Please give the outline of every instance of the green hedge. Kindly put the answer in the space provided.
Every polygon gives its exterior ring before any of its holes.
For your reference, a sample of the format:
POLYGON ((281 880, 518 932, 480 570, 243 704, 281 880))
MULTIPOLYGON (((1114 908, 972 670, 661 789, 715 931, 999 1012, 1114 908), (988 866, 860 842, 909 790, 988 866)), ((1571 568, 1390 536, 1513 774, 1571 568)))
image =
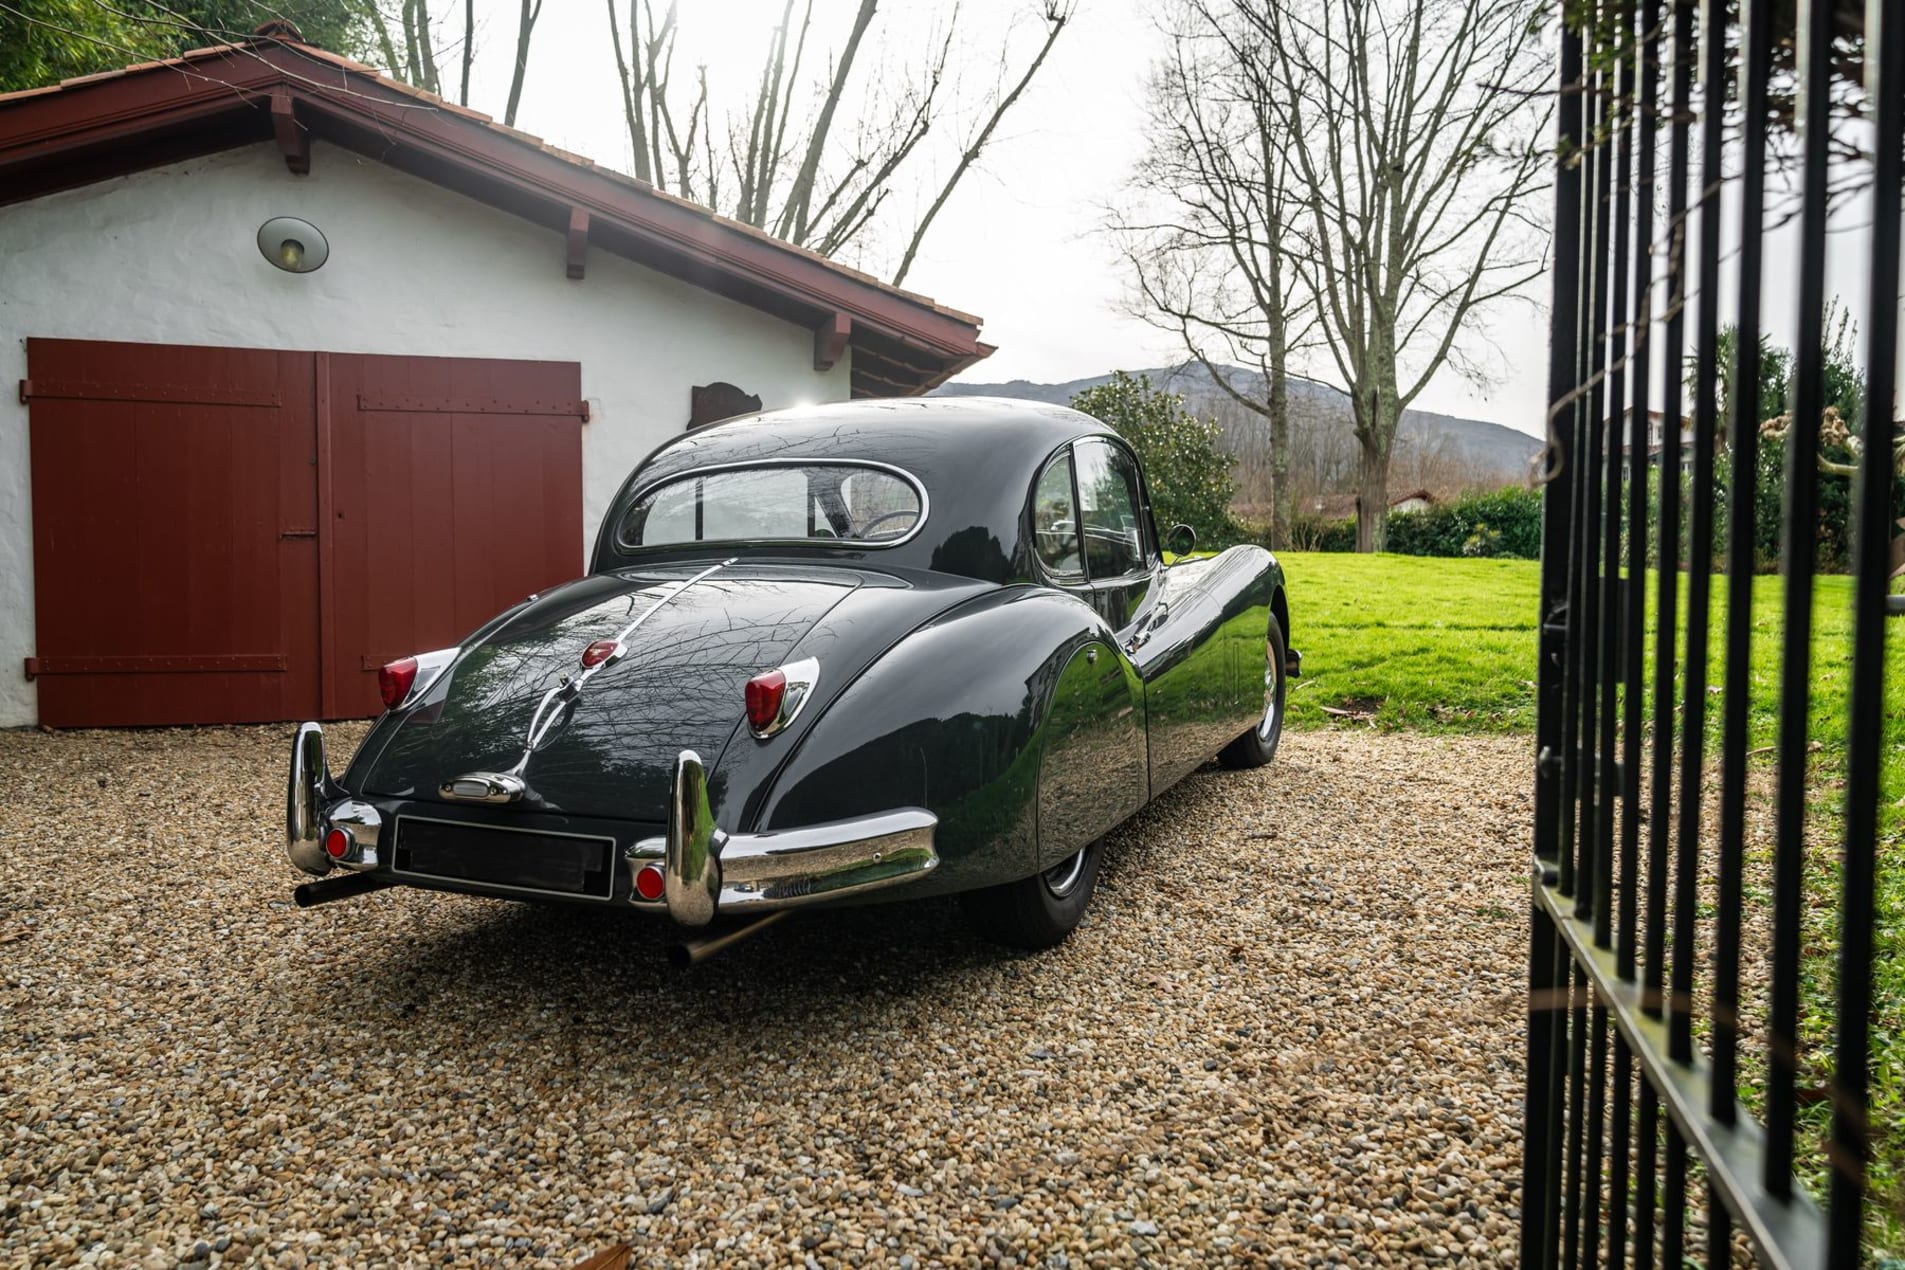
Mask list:
POLYGON ((1512 487, 1489 493, 1467 496, 1450 503, 1437 504, 1418 512, 1389 516, 1386 549, 1392 553, 1423 556, 1444 556, 1538 558, 1541 550, 1541 491, 1512 487))
MULTIPOLYGON (((1386 551, 1415 556, 1539 558, 1541 540, 1541 491, 1512 487, 1489 493, 1472 495, 1420 511, 1389 515, 1386 551)), ((1352 518, 1338 521, 1299 515, 1292 524, 1291 549, 1314 551, 1355 551, 1355 522, 1352 518)))

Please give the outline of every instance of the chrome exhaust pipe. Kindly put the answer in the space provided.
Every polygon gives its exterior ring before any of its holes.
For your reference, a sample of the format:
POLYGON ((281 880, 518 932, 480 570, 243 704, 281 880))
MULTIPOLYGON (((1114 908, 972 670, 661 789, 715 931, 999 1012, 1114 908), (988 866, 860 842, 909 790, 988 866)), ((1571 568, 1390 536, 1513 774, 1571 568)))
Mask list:
POLYGON ((306 908, 351 898, 389 887, 392 883, 379 876, 365 873, 354 873, 340 877, 304 883, 294 889, 293 898, 297 907, 306 908))
POLYGON ((791 910, 782 909, 769 912, 746 924, 721 934, 677 943, 669 951, 670 962, 678 969, 685 969, 709 959, 724 950, 758 933, 788 916, 791 910))

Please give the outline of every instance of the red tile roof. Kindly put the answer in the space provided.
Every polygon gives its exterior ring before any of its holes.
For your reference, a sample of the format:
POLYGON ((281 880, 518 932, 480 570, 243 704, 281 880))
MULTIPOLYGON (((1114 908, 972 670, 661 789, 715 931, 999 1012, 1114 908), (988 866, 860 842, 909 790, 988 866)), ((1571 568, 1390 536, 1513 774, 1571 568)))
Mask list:
POLYGON ((303 133, 343 146, 564 233, 577 209, 589 216, 588 245, 609 250, 815 330, 817 361, 839 315, 848 319, 855 397, 922 393, 994 351, 979 339, 980 319, 889 284, 589 160, 328 51, 286 39, 265 37, 0 95, 0 205, 272 137, 274 98, 303 133))

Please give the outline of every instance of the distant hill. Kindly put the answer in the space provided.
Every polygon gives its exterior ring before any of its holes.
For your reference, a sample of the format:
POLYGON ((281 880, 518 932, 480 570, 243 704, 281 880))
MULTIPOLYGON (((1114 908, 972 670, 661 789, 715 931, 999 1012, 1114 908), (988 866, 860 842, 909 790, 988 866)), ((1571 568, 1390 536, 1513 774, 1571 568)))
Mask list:
MULTIPOLYGON (((1405 413, 1398 432, 1398 451, 1410 446, 1434 449, 1451 461, 1502 483, 1524 480, 1543 443, 1526 433, 1495 423, 1411 409, 1405 413)), ((1333 464, 1346 464, 1354 454, 1352 410, 1347 395, 1332 386, 1293 376, 1289 382, 1293 442, 1301 446, 1307 433, 1310 445, 1335 456, 1333 464)), ((1192 410, 1217 418, 1231 435, 1232 449, 1246 453, 1265 444, 1260 438, 1266 427, 1262 418, 1237 405, 1200 365, 1195 362, 1128 373, 1148 375, 1152 383, 1183 395, 1192 410)), ((1003 383, 952 382, 935 389, 931 395, 1016 397, 1067 405, 1076 392, 1109 382, 1111 374, 1053 384, 1016 380, 1003 383)), ((1254 372, 1232 367, 1228 375, 1240 390, 1256 394, 1262 378, 1254 372)))

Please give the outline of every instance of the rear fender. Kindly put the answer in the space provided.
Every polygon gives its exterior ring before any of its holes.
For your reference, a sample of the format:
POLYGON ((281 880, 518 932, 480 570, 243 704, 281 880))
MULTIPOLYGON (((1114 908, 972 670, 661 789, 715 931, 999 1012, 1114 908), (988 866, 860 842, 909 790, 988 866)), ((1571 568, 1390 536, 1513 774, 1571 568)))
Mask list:
POLYGON ((1117 647, 1103 619, 1077 600, 1053 592, 1016 588, 992 593, 927 624, 896 645, 840 694, 807 734, 777 779, 760 815, 760 828, 780 828, 919 805, 940 817, 935 842, 941 865, 913 895, 964 890, 1011 880, 1037 872, 1037 817, 1040 762, 1054 689, 1073 655, 1091 643, 1117 647))

